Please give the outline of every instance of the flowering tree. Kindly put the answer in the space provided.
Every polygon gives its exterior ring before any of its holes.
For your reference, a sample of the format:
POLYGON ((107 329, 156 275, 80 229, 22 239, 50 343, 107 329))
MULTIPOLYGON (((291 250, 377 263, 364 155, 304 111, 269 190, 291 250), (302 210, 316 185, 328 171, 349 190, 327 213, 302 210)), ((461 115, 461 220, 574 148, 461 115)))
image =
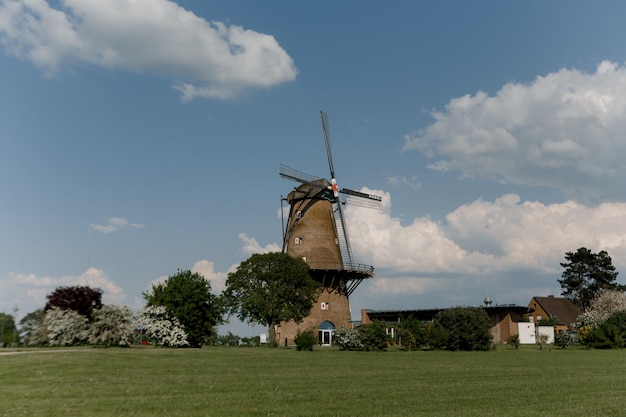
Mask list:
POLYGON ((185 347, 189 345, 188 336, 183 326, 176 317, 172 316, 164 306, 148 306, 141 311, 141 325, 145 328, 147 336, 154 340, 156 344, 168 347, 185 347))
POLYGON ((335 344, 339 346, 341 350, 363 350, 364 348, 358 329, 342 327, 341 329, 336 332, 334 339, 335 344))
POLYGON ((617 313, 626 311, 626 293, 619 290, 605 290, 592 300, 588 309, 577 318, 576 325, 580 339, 584 344, 591 332, 603 325, 606 321, 617 313))
POLYGON ((87 340, 87 331, 88 321, 86 317, 73 310, 65 310, 58 307, 51 307, 45 314, 42 321, 37 325, 28 341, 29 345, 39 345, 46 344, 50 346, 68 346, 82 344, 87 340))
POLYGON ((131 344, 132 336, 135 326, 134 314, 129 307, 113 305, 104 305, 100 308, 92 311, 92 320, 88 333, 88 340, 90 344, 109 346, 128 346, 131 344))

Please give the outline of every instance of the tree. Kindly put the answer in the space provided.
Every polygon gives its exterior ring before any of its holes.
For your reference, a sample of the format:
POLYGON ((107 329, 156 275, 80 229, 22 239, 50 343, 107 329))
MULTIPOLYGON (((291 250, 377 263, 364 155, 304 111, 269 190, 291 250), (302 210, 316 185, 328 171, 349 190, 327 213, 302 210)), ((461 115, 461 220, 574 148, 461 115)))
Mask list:
POLYGON ((15 321, 13 315, 2 313, 0 313, 0 347, 11 345, 14 341, 17 330, 15 325, 15 321))
POLYGON ((223 310, 219 298, 211 292, 211 285, 202 275, 186 270, 179 270, 176 274, 171 276, 164 282, 156 285, 152 285, 151 292, 143 294, 148 306, 164 306, 170 314, 179 321, 187 335, 187 339, 190 347, 200 347, 204 344, 215 334, 214 326, 223 322, 222 318, 223 310))
POLYGON ((274 326, 282 321, 288 321, 293 320, 298 322, 308 315, 319 293, 319 284, 310 277, 308 265, 301 259, 292 257, 285 253, 276 252, 263 254, 255 254, 239 265, 236 271, 228 274, 223 299, 230 314, 237 314, 242 321, 269 326, 269 343, 275 346, 276 338, 274 326))
POLYGON ((54 307, 57 307, 63 310, 73 310, 90 319, 92 310, 102 308, 102 302, 101 300, 103 291, 98 288, 92 288, 88 286, 71 286, 67 287, 57 287, 51 294, 47 295, 48 302, 43 310, 47 311, 54 307))
POLYGON ((425 342, 425 333, 424 324, 410 315, 407 319, 402 318, 397 328, 397 332, 400 344, 407 350, 419 349, 425 342))
POLYGON ((28 341, 29 345, 70 346, 84 343, 87 339, 88 319, 83 315, 72 309, 62 309, 58 307, 53 307, 45 313, 42 321, 33 331, 28 341))
POLYGON ((456 307, 450 309, 442 310, 436 315, 435 320, 444 330, 445 338, 445 349, 454 351, 458 350, 467 351, 489 351, 491 340, 489 315, 481 308, 475 307, 456 307))
POLYGON ((90 344, 109 346, 129 346, 132 342, 133 333, 135 328, 135 322, 133 312, 127 306, 110 305, 103 305, 100 309, 92 310, 93 320, 88 331, 88 340, 90 344))
POLYGON ((29 340, 37 326, 40 324, 43 319, 44 315, 44 310, 40 308, 29 313, 22 318, 19 323, 20 325, 20 332, 22 336, 25 343, 29 345, 29 340))
POLYGON ((382 350, 386 349, 388 339, 386 330, 387 328, 386 323, 380 320, 375 320, 370 324, 365 324, 358 327, 359 335, 365 351, 378 350, 382 350))
POLYGON ((562 295, 569 297, 584 311, 588 309, 592 300, 600 293, 605 290, 617 290, 624 291, 626 287, 615 282, 618 274, 612 264, 612 260, 606 251, 601 251, 596 254, 584 247, 580 247, 575 253, 569 251, 564 255, 567 262, 559 264, 565 269, 562 273, 562 279, 558 280, 562 288, 562 295))
POLYGON ((168 313, 166 307, 162 306, 147 306, 141 312, 140 317, 141 325, 145 330, 147 337, 151 339, 157 345, 168 347, 189 347, 188 336, 177 318, 168 313))

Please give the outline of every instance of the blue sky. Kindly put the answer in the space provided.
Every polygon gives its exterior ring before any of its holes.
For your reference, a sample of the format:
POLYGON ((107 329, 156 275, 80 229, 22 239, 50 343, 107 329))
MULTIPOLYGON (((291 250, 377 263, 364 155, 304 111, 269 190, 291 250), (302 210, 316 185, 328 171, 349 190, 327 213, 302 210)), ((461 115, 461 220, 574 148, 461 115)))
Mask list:
POLYGON ((253 253, 279 249, 281 240, 280 199, 296 185, 278 177, 279 162, 312 174, 329 176, 318 110, 329 113, 335 170, 341 186, 372 191, 385 197, 382 212, 353 207, 346 210, 353 248, 359 261, 376 266, 376 278, 363 283, 350 299, 355 320, 361 309, 427 308, 478 304, 488 295, 498 303, 526 304, 534 295, 558 294, 563 253, 585 246, 595 251, 607 250, 619 271, 626 267, 626 188, 624 184, 626 140, 626 30, 622 21, 626 6, 621 2, 453 2, 300 2, 120 0, 0 0, 0 310, 10 313, 17 304, 20 317, 45 303, 45 295, 60 285, 91 285, 104 289, 104 301, 141 308, 143 292, 154 282, 185 268, 203 273, 218 294, 229 271, 253 253))

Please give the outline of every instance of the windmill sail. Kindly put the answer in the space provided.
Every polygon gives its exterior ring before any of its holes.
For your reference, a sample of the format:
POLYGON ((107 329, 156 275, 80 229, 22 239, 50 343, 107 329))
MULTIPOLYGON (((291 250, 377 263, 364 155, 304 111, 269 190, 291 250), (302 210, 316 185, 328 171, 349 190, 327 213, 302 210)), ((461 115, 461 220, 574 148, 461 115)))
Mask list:
MULTIPOLYGON (((333 226, 335 231, 336 242, 339 248, 343 269, 347 271, 364 270, 372 267, 354 264, 343 208, 343 204, 347 203, 368 208, 382 209, 382 200, 379 196, 358 191, 347 188, 340 188, 337 184, 331 150, 328 117, 324 112, 320 111, 322 126, 330 173, 330 181, 303 172, 280 163, 279 172, 281 177, 303 184, 297 188, 299 197, 306 195, 313 198, 326 200, 330 202, 332 207, 333 226), (310 186, 307 191, 302 185, 310 186)), ((288 229, 284 237, 285 246, 291 235, 288 229)), ((292 194, 293 202, 296 194, 292 194)))

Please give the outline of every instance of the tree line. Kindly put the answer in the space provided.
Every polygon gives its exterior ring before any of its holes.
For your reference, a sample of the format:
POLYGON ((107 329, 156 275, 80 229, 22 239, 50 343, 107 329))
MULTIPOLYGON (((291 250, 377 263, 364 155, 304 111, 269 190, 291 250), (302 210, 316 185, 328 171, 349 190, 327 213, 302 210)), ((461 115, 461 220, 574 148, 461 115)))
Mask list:
MULTIPOLYGON (((230 345, 241 343, 235 335, 218 336, 214 329, 232 315, 244 321, 269 327, 270 342, 275 344, 274 325, 289 320, 299 321, 308 315, 320 291, 320 285, 311 278, 307 263, 283 253, 254 254, 228 275, 225 290, 220 297, 212 293, 210 282, 201 275, 188 270, 179 270, 162 282, 153 285, 143 295, 146 304, 141 311, 135 312, 124 306, 102 304, 102 290, 86 286, 60 287, 49 293, 44 307, 28 314, 20 321, 20 333, 12 315, 0 313, 0 343, 6 346, 17 341, 30 345, 65 345, 84 344, 125 346, 143 341, 166 347, 199 347, 207 344, 230 345)), ((626 286, 617 283, 618 274, 607 251, 594 252, 582 246, 575 252, 566 252, 561 279, 557 280, 561 286, 563 295, 569 298, 584 311, 576 324, 580 342, 595 347, 623 347, 626 342, 626 286)), ((454 350, 483 350, 490 344, 488 318, 481 309, 457 308, 443 310, 431 323, 417 322, 408 316, 397 329, 399 341, 407 348, 440 348, 454 350)), ((380 331, 387 328, 385 323, 375 323, 355 329, 338 329, 335 340, 339 348, 353 350, 373 350, 385 348, 389 337, 380 331)), ((295 342, 302 341, 308 348, 317 336, 301 334, 295 342)), ((244 344, 256 345, 256 340, 249 339, 244 344)))
MULTIPOLYGON (((302 260, 283 253, 254 254, 239 265, 236 271, 229 273, 225 290, 221 296, 213 295, 210 282, 200 274, 187 270, 179 270, 161 283, 153 284, 150 289, 142 294, 146 304, 138 313, 125 306, 107 305, 102 304, 102 290, 85 286, 59 287, 47 296, 47 301, 44 307, 28 314, 21 321, 21 334, 18 340, 28 345, 71 345, 88 344, 110 346, 127 346, 134 343, 143 342, 168 347, 200 347, 207 344, 232 345, 235 341, 248 345, 259 344, 256 339, 241 339, 231 334, 224 336, 217 335, 215 328, 234 315, 247 322, 268 326, 270 330, 270 342, 275 344, 274 325, 283 321, 300 320, 308 315, 321 287, 310 275, 308 265, 302 260)), ((6 328, 13 338, 18 334, 12 315, 0 315, 0 329, 6 328)))

